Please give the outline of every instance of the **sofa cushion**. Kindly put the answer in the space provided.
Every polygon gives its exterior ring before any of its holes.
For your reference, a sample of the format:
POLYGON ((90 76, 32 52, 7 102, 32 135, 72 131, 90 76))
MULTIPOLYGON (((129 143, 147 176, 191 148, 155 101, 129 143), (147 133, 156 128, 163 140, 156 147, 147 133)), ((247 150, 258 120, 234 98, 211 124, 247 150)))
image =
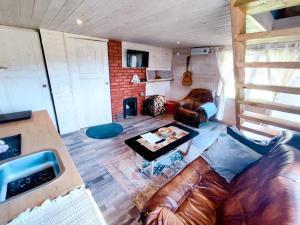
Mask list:
POLYGON ((162 206, 168 208, 172 211, 175 212, 185 199, 190 192, 193 187, 198 184, 200 179, 210 170, 210 167, 205 160, 199 157, 191 163, 171 180, 171 181, 162 187, 159 192, 156 193, 147 204, 144 208, 148 208, 153 211, 157 207, 162 206))
POLYGON ((182 220, 170 210, 168 208, 162 207, 158 207, 147 216, 147 220, 143 223, 145 224, 154 225, 160 224, 169 225, 185 225, 182 220))
POLYGON ((296 148, 290 147, 297 143, 298 138, 293 136, 287 136, 286 142, 284 141, 272 149, 257 162, 238 176, 229 184, 221 177, 208 167, 207 163, 201 156, 195 160, 190 164, 178 175, 157 192, 147 205, 151 205, 149 214, 144 225, 156 225, 160 224, 169 225, 179 225, 183 224, 204 225, 216 224, 223 225, 299 225, 300 223, 300 206, 299 202, 300 196, 300 151, 296 148), (216 210, 210 210, 211 203, 216 204, 216 210), (225 190, 225 192, 219 192, 216 190, 225 190), (222 204, 218 205, 221 200, 222 204), (207 203, 209 207, 205 206, 207 203))
POLYGON ((258 153, 262 155, 263 155, 267 154, 270 150, 276 146, 281 139, 282 138, 282 134, 275 137, 267 141, 268 140, 261 140, 263 141, 258 140, 254 140, 248 137, 243 134, 234 126, 232 127, 227 127, 227 134, 229 135, 238 141, 252 149, 258 153))
POLYGON ((257 163, 237 177, 232 183, 232 191, 223 206, 222 212, 220 213, 219 224, 226 225, 240 224, 251 225, 256 225, 260 224, 267 225, 300 225, 299 217, 300 207, 299 209, 300 189, 300 152, 289 146, 285 145, 279 145, 274 148, 257 163))
POLYGON ((196 224, 215 225, 217 220, 218 210, 221 206, 225 200, 229 193, 230 189, 226 187, 226 181, 222 178, 214 171, 210 170, 208 173, 203 176, 199 183, 192 188, 187 198, 183 201, 181 205, 176 212, 176 215, 186 224, 196 224))
POLYGON ((223 177, 229 182, 238 174, 240 173, 251 164, 255 162, 262 157, 262 156, 245 145, 239 142, 227 134, 221 132, 221 134, 213 145, 201 155, 208 163, 219 175, 223 177))
POLYGON ((196 224, 214 225, 216 221, 216 217, 218 209, 224 202, 230 192, 230 185, 211 168, 203 158, 199 157, 190 164, 175 177, 158 191, 149 201, 142 212, 147 218, 144 223, 145 225, 154 224, 170 224, 168 223, 162 223, 165 221, 165 217, 159 217, 163 208, 167 208, 169 210, 184 224, 192 224, 187 221, 192 221, 196 224))

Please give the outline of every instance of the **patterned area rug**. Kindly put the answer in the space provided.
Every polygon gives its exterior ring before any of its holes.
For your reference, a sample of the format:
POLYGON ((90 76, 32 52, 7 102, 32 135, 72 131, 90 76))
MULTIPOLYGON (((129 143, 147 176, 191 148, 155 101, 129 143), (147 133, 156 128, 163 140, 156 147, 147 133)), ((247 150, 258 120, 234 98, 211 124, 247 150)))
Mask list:
MULTIPOLYGON (((138 168, 135 162, 136 161, 136 157, 132 151, 123 154, 118 157, 111 162, 105 164, 105 166, 109 172, 117 181, 123 188, 126 192, 132 199, 138 209, 142 209, 146 203, 156 191, 166 183, 180 171, 184 168, 187 163, 183 157, 178 153, 173 154, 165 160, 161 162, 157 163, 154 169, 154 176, 150 177, 148 176, 138 168), (181 158, 178 160, 172 160, 176 157, 181 158)), ((151 174, 147 169, 146 174, 151 174)))
MULTIPOLYGON (((139 210, 142 210, 147 201, 152 197, 154 193, 177 174, 188 164, 201 155, 204 150, 210 146, 225 128, 225 126, 219 123, 213 122, 209 122, 201 126, 201 128, 197 129, 200 133, 194 140, 188 155, 184 157, 179 153, 175 152, 155 166, 154 175, 150 178, 143 173, 136 165, 136 161, 146 164, 141 158, 135 156, 133 151, 131 150, 124 153, 104 164, 104 165, 109 172, 131 198, 139 210)), ((187 147, 187 143, 179 147, 179 149, 185 151, 187 147)))

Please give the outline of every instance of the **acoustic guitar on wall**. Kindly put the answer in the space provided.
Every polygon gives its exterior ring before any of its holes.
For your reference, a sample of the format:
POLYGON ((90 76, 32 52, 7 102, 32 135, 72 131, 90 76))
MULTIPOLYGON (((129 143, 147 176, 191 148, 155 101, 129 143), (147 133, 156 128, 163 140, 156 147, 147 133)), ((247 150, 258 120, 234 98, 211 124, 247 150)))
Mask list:
POLYGON ((187 59, 186 70, 183 75, 182 84, 184 86, 191 86, 192 84, 192 73, 193 72, 189 71, 189 67, 191 56, 188 56, 187 59))

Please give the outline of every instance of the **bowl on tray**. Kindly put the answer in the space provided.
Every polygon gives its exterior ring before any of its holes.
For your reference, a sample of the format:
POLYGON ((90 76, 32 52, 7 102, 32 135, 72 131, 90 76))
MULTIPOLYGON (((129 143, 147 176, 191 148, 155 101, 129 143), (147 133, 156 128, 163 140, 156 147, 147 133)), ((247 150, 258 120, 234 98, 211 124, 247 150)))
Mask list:
POLYGON ((173 129, 168 127, 162 127, 164 128, 159 128, 158 131, 158 133, 161 137, 166 138, 170 138, 175 135, 175 133, 173 129))

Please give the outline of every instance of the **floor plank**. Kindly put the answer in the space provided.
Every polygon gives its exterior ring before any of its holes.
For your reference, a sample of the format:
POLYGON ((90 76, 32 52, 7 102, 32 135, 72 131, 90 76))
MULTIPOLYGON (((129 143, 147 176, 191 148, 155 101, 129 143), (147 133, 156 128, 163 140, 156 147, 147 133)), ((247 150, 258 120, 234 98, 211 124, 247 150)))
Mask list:
MULTIPOLYGON (((108 225, 121 225, 138 224, 139 211, 118 182, 114 179, 104 166, 104 163, 112 159, 120 154, 126 153, 126 151, 133 151, 123 142, 127 139, 137 135, 173 122, 173 117, 163 115, 155 118, 148 116, 136 116, 119 122, 124 128, 123 133, 117 137, 110 139, 101 140, 88 138, 85 134, 85 129, 63 136, 63 140, 67 147, 86 185, 91 191, 96 202, 106 220, 108 225)), ((224 130, 225 125, 220 125, 220 123, 204 123, 200 127, 207 127, 205 130, 199 131, 201 135, 193 139, 193 145, 199 150, 203 150, 210 146, 217 137, 219 131, 224 130)))
POLYGON ((108 225, 121 225, 138 224, 139 212, 132 201, 121 187, 108 172, 103 165, 104 162, 117 155, 131 150, 125 145, 124 141, 129 138, 135 136, 140 133, 145 132, 169 123, 173 121, 170 116, 163 116, 154 118, 149 116, 136 116, 119 122, 124 128, 124 132, 119 136, 115 138, 101 140, 88 138, 85 134, 85 129, 63 136, 63 140, 69 151, 86 185, 86 187, 90 189, 97 204, 103 214, 108 225))

